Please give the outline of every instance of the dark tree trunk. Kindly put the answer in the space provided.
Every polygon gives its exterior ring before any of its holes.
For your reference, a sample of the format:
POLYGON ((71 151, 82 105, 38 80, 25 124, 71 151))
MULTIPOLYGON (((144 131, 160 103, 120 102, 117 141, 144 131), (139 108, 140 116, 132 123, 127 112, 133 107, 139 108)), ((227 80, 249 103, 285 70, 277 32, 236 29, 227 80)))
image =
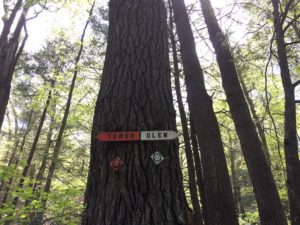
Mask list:
POLYGON ((271 169, 271 162, 269 150, 265 134, 262 123, 259 118, 256 112, 254 103, 250 96, 244 81, 243 77, 238 74, 240 83, 247 102, 249 106, 251 113, 257 129, 262 145, 265 156, 269 166, 270 166, 271 169))
POLYGON ((287 224, 284 212, 272 173, 263 151, 262 145, 257 134, 252 118, 240 85, 233 57, 226 37, 223 33, 219 26, 212 7, 209 0, 200 0, 201 5, 210 38, 215 50, 221 74, 223 87, 226 95, 230 110, 235 126, 241 145, 244 156, 254 189, 260 217, 261 224, 266 225, 283 225, 287 224))
POLYGON ((162 0, 110 0, 108 43, 101 87, 96 105, 93 125, 90 168, 85 201, 86 207, 82 221, 82 225, 107 225, 111 224, 126 225, 181 225, 186 224, 186 211, 179 160, 178 141, 128 142, 99 142, 95 138, 99 131, 176 130, 175 113, 173 106, 169 71, 168 44, 165 6, 162 0), (109 162, 116 157, 121 158, 125 164, 117 171, 110 169, 109 162), (152 161, 151 155, 157 151, 165 158, 158 166, 152 161))
POLYGON ((206 207, 207 225, 231 225, 238 224, 237 217, 234 206, 233 197, 223 146, 217 120, 213 110, 212 100, 206 91, 203 74, 196 52, 194 39, 191 27, 183 0, 172 0, 177 30, 181 48, 181 53, 187 88, 188 100, 195 128, 197 135, 201 153, 204 182, 204 190, 206 207))
POLYGON ((294 91, 295 85, 292 84, 287 55, 285 42, 284 37, 283 22, 281 18, 285 16, 280 15, 279 8, 279 0, 272 0, 273 10, 273 17, 274 23, 275 37, 277 48, 278 59, 284 91, 285 96, 284 131, 284 148, 286 165, 287 183, 289 201, 290 209, 291 221, 292 225, 296 225, 300 224, 300 164, 298 152, 297 127, 296 126, 296 116, 295 95, 294 91))
POLYGON ((200 205, 198 197, 197 184, 196 185, 195 171, 193 155, 189 133, 187 119, 182 98, 180 83, 180 75, 178 63, 177 49, 176 44, 175 38, 173 32, 173 19, 172 12, 170 16, 171 20, 170 33, 170 39, 172 48, 174 76, 175 89, 177 98, 177 100, 180 116, 184 140, 186 157, 188 169, 189 187, 193 209, 193 220, 195 225, 197 224, 201 225, 203 224, 200 205))
POLYGON ((206 207, 204 189, 204 182, 203 178, 201 161, 199 151, 198 143, 196 134, 194 128, 193 122, 191 118, 190 119, 190 131, 191 135, 192 147, 195 164, 195 168, 197 180, 197 184, 200 195, 200 199, 202 206, 202 213, 204 222, 205 225, 208 224, 207 220, 206 211, 206 207))
POLYGON ((28 11, 28 8, 24 8, 16 25, 16 27, 10 39, 8 39, 10 32, 11 27, 17 13, 21 7, 22 1, 19 0, 16 4, 9 18, 4 24, 0 39, 0 131, 2 126, 10 94, 11 84, 12 79, 16 64, 19 57, 23 50, 25 43, 27 39, 27 33, 19 49, 19 39, 21 31, 26 22, 26 15, 28 11))
POLYGON ((4 25, 1 33, 0 40, 0 46, 2 49, 4 42, 5 44, 8 40, 8 38, 10 33, 11 27, 12 26, 18 11, 21 9, 23 1, 22 0, 18 0, 15 5, 8 19, 6 20, 4 20, 4 25))

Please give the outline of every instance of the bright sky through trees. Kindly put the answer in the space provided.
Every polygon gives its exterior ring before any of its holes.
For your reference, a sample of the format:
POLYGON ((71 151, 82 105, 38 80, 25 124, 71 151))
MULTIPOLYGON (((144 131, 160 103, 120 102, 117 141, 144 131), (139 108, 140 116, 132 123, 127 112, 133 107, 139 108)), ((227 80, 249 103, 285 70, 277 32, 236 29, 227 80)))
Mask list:
MULTIPOLYGON (((81 31, 83 24, 82 24, 85 20, 88 4, 87 6, 86 1, 73 1, 75 2, 70 4, 65 8, 58 9, 55 7, 49 7, 51 11, 43 11, 38 17, 28 21, 27 26, 29 37, 25 47, 26 51, 35 51, 39 49, 45 42, 48 37, 54 36, 53 33, 63 30, 67 32, 71 32, 74 34, 79 34, 81 31)), ((231 4, 232 0, 213 0, 212 3, 215 8, 219 8, 223 11, 226 6, 231 4)), ((97 3, 100 6, 107 6, 109 0, 98 0, 97 3)), ((199 0, 185 0, 187 6, 191 4, 196 2, 197 7, 199 7, 199 0)), ((4 5, 0 4, 0 16, 3 17, 3 6, 4 5)), ((30 15, 34 15, 33 9, 30 15)), ((2 24, 1 22, 0 29, 2 29, 2 24)), ((73 35, 75 39, 78 37, 73 35)), ((40 9, 36 9, 37 11, 40 9)))

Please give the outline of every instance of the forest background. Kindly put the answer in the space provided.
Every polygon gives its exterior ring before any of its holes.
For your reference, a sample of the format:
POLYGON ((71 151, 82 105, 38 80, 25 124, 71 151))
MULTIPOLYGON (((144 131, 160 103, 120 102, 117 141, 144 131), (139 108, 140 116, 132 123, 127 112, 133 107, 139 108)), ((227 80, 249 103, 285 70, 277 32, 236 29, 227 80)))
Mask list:
MULTIPOLYGON (((18 61, 13 78, 11 92, 3 126, 0 135, 0 167, 1 189, 0 197, 1 205, 0 212, 1 220, 15 220, 17 224, 27 224, 34 213, 42 209, 45 224, 79 224, 83 208, 84 194, 88 171, 92 120, 101 77, 106 45, 108 24, 108 6, 106 1, 96 2, 83 42, 81 42, 82 33, 89 17, 92 2, 76 0, 57 1, 33 1, 27 16, 26 28, 28 36, 23 52, 18 61), (56 158, 54 152, 68 100, 75 68, 78 73, 66 124, 63 133, 61 149, 56 158), (52 159, 57 163, 52 175, 51 189, 46 192, 43 188, 45 179, 49 174, 52 159), (25 176, 21 174, 25 166, 28 154, 35 142, 34 156, 25 176), (80 61, 76 63, 77 53, 83 47, 80 61), (17 211, 12 202, 19 195, 17 211), (44 113, 44 123, 41 128, 39 123, 44 113), (40 133, 36 141, 36 134, 40 128, 40 133), (51 89, 51 101, 48 101, 51 89), (20 179, 24 180, 20 188, 20 179)), ((262 128, 270 158, 269 161, 286 214, 289 215, 283 142, 284 136, 284 97, 273 34, 272 8, 268 1, 260 0, 251 1, 245 0, 211 1, 222 29, 227 35, 235 60, 241 84, 255 123, 262 128)), ((208 36, 199 1, 195 0, 186 3, 196 42, 197 52, 204 71, 207 91, 213 100, 215 113, 220 127, 237 209, 239 216, 240 224, 258 224, 259 217, 251 183, 223 90, 214 51, 208 36)), ((292 82, 300 80, 299 50, 300 36, 300 25, 297 18, 300 13, 299 1, 295 1, 294 7, 290 10, 288 19, 296 21, 286 33, 288 56, 292 82)), ((183 172, 183 183, 189 206, 193 208, 190 196, 189 180, 183 135, 180 139, 180 159, 183 172)), ((180 64, 180 83, 185 112, 189 118, 184 79, 182 73, 182 65, 180 64)), ((177 112, 177 130, 182 134, 182 125, 180 119, 174 77, 172 77, 174 101, 177 112)), ((0 7, 0 16, 4 16, 5 3, 11 10, 16 2, 7 0, 0 7)), ((295 88, 296 102, 300 102, 300 84, 295 88)), ((27 33, 23 30, 20 39, 25 38, 27 33)), ((299 122, 299 106, 296 116, 299 122)))

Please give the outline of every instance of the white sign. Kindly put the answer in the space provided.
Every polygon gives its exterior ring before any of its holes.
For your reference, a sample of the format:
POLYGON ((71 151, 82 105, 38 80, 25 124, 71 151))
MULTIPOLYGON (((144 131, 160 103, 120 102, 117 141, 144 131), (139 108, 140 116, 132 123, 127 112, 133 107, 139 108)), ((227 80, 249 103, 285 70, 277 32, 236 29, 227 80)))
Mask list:
POLYGON ((142 131, 140 140, 145 141, 162 140, 171 140, 176 138, 180 135, 177 132, 173 131, 142 131))

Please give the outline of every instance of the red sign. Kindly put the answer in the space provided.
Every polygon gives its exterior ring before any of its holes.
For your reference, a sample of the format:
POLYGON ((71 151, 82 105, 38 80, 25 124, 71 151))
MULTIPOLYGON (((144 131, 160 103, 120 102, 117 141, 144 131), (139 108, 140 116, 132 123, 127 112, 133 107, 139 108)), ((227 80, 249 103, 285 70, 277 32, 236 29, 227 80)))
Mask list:
POLYGON ((100 141, 104 141, 102 142, 109 141, 136 141, 140 140, 140 132, 136 131, 127 131, 125 132, 101 132, 95 137, 100 141))

